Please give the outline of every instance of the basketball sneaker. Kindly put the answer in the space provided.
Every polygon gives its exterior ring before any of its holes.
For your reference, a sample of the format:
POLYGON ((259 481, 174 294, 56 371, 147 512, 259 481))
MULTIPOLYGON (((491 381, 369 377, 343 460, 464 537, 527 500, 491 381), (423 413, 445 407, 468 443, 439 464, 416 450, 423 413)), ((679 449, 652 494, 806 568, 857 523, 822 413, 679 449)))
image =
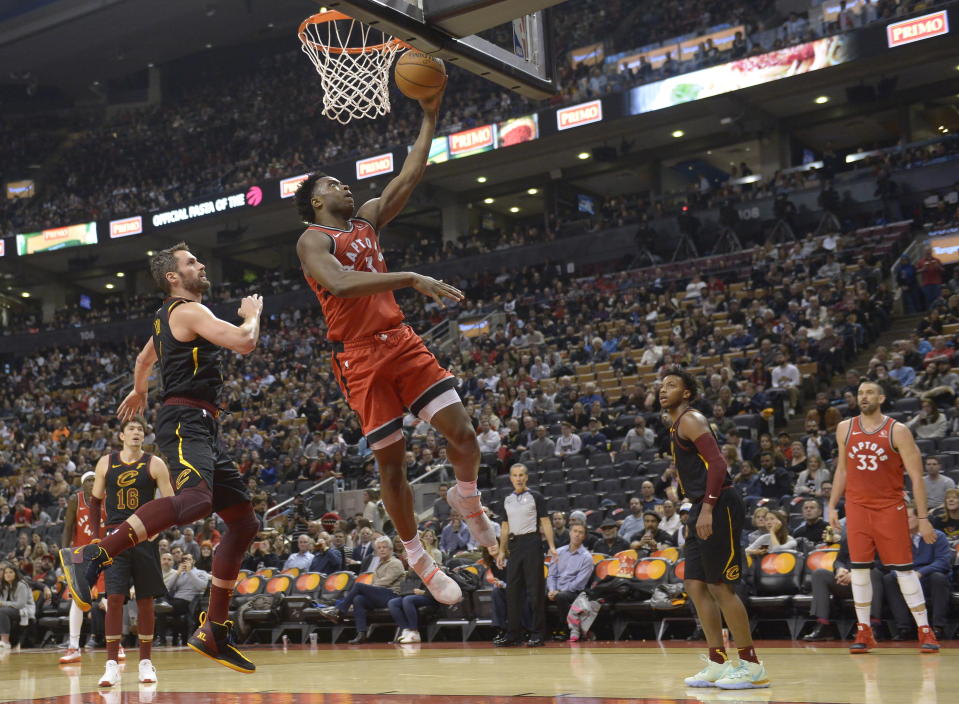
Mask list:
POLYGON ((723 663, 717 663, 711 660, 705 655, 700 655, 700 659, 707 664, 697 673, 690 677, 685 678, 684 682, 687 686, 694 687, 714 687, 719 679, 725 676, 727 672, 731 669, 731 664, 728 660, 723 663))
POLYGON ((212 659, 228 668, 247 674, 255 672, 255 664, 247 658, 235 647, 236 643, 232 630, 233 622, 228 620, 223 623, 217 623, 208 619, 204 611, 200 616, 200 626, 188 640, 187 646, 193 650, 212 659))
POLYGON ((411 565, 432 595, 438 602, 448 605, 459 603, 463 597, 461 588, 454 580, 437 566, 434 559, 426 552, 415 564, 411 565))
POLYGON ((715 686, 721 689, 731 690, 765 688, 770 686, 770 682, 762 662, 756 663, 740 659, 738 666, 732 666, 715 682, 715 686))
POLYGON ((864 654, 869 652, 878 645, 874 637, 871 626, 861 623, 857 623, 857 632, 855 640, 849 649, 851 654, 864 654))
POLYGON ((453 510, 457 511, 462 517, 475 541, 481 546, 490 547, 498 543, 493 524, 486 514, 481 502, 481 495, 478 491, 471 496, 465 497, 461 496, 455 485, 447 491, 447 502, 453 510))
POLYGON ((59 664, 68 664, 80 662, 81 658, 81 652, 79 649, 69 648, 66 653, 59 658, 59 664))
POLYGON ((75 548, 64 548, 59 551, 59 560, 71 595, 81 610, 85 612, 89 611, 92 603, 91 588, 96 582, 100 572, 107 566, 111 564, 112 560, 99 544, 94 543, 75 548))
POLYGON ((107 660, 104 673, 97 684, 101 687, 112 687, 119 683, 121 679, 121 674, 118 662, 114 660, 107 660))
POLYGON ((921 654, 935 654, 940 652, 940 645, 933 630, 930 626, 923 626, 918 629, 918 636, 921 654))
POLYGON ((152 684, 157 682, 157 675, 156 670, 150 659, 144 659, 139 661, 138 672, 138 681, 143 684, 152 684))

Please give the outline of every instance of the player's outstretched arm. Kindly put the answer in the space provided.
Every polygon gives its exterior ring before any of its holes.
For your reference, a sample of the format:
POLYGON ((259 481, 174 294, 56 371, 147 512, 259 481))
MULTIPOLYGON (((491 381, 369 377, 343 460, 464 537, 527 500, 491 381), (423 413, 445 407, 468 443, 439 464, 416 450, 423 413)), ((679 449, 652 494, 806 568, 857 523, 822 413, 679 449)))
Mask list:
POLYGON ((366 202, 357 212, 357 216, 367 220, 377 228, 385 226, 400 213, 408 201, 414 189, 421 179, 426 167, 431 144, 434 136, 440 103, 445 90, 445 86, 431 98, 419 101, 424 113, 419 134, 410 151, 399 174, 387 184, 381 196, 366 202))
POLYGON ((170 475, 168 467, 164 461, 158 457, 152 456, 149 469, 150 474, 156 483, 158 491, 162 497, 174 496, 175 492, 170 479, 170 475))
POLYGON ((411 272, 378 272, 356 271, 345 268, 330 252, 330 239, 328 235, 314 230, 306 230, 297 242, 297 252, 305 272, 325 289, 338 298, 355 298, 410 287, 434 299, 441 307, 445 307, 443 297, 458 301, 463 300, 464 294, 453 286, 427 276, 411 272))
POLYGON ((845 420, 838 423, 836 431, 837 455, 835 470, 833 477, 833 485, 831 494, 829 498, 830 515, 829 524, 836 530, 841 530, 838 513, 838 504, 844 493, 846 481, 845 443, 851 420, 845 420))
POLYGON ((923 465, 921 453, 916 444, 911 431, 901 423, 895 423, 892 432, 892 440, 893 446, 899 452, 912 485, 913 499, 916 509, 916 514, 919 519, 919 532, 925 542, 931 544, 936 543, 936 534, 928 515, 928 500, 922 470, 923 465))
POLYGON ((176 311, 176 331, 200 336, 212 343, 243 355, 251 353, 255 348, 258 340, 263 301, 261 295, 252 295, 242 299, 237 315, 245 319, 241 325, 237 326, 218 318, 205 306, 195 301, 179 306, 176 311))
POLYGON ((138 415, 142 415, 146 407, 149 384, 149 377, 157 360, 155 345, 152 338, 147 340, 136 359, 134 371, 134 383, 131 391, 121 403, 116 414, 122 423, 138 415))
POLYGON ((95 467, 94 474, 94 484, 91 491, 91 498, 89 503, 90 513, 90 524, 91 530, 94 536, 100 536, 101 530, 101 511, 102 501, 105 495, 106 485, 106 475, 109 463, 109 455, 105 455, 100 457, 95 467))

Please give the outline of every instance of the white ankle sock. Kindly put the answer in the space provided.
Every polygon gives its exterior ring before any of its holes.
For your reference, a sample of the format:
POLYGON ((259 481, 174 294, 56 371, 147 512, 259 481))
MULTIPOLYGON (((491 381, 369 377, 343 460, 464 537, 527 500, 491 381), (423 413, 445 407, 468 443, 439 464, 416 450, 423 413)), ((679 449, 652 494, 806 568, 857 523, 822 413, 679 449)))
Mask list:
POLYGON ((851 569, 851 584, 856 613, 858 622, 869 625, 870 621, 873 593, 870 570, 868 569, 851 569))
POLYGON ((78 649, 80 636, 82 628, 83 616, 83 612, 75 601, 71 601, 69 616, 69 649, 78 649))
POLYGON ((473 496, 477 493, 477 481, 465 482, 461 480, 457 480, 457 491, 461 497, 465 498, 473 496))
POLYGON ((897 571, 895 572, 901 593, 915 620, 917 627, 921 628, 928 625, 928 614, 920 581, 918 575, 914 570, 908 571, 897 571))
POLYGON ((418 535, 415 535, 410 541, 402 541, 405 548, 408 562, 410 566, 421 559, 426 554, 418 535))

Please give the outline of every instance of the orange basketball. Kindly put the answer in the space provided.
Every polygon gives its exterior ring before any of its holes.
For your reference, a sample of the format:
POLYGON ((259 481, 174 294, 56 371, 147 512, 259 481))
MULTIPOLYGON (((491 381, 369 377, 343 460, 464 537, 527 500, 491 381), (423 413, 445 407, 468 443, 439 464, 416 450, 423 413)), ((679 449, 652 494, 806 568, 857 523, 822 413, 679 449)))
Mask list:
POLYGON ((436 94, 442 87, 446 79, 445 69, 442 62, 427 55, 420 51, 411 49, 403 53, 397 62, 394 73, 395 82, 400 91, 407 97, 416 100, 420 100, 429 98, 436 94))

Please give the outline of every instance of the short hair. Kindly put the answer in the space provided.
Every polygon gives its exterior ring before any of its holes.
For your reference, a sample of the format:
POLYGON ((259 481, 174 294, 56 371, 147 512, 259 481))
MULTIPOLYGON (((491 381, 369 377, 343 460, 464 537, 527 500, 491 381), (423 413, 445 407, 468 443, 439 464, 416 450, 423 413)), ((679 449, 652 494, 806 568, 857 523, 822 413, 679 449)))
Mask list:
POLYGON ((146 432, 148 428, 147 422, 143 416, 137 415, 124 421, 121 425, 120 432, 125 432, 128 425, 136 423, 140 425, 142 429, 146 432))
POLYGON ((674 367, 669 370, 662 376, 674 376, 680 378, 685 389, 690 392, 688 401, 692 402, 697 398, 698 392, 698 384, 695 377, 687 371, 678 367, 674 367))
POLYGON ((322 178, 326 178, 328 175, 318 171, 309 175, 300 184, 294 196, 296 208, 301 219, 306 223, 312 223, 315 217, 315 212, 311 201, 316 183, 322 178))
POLYGON ((149 263, 151 274, 157 287, 166 294, 170 294, 170 284, 166 277, 166 273, 177 273, 177 259, 175 253, 179 251, 183 251, 190 252, 189 246, 184 242, 179 242, 171 247, 157 252, 152 256, 149 263))
POLYGON ((880 382, 868 379, 860 380, 859 388, 866 385, 872 385, 876 387, 880 394, 884 394, 883 387, 878 383, 880 382))
POLYGON ((529 474, 529 471, 526 465, 522 463, 515 463, 510 467, 510 471, 511 473, 512 469, 518 467, 522 469, 524 474, 529 474))
POLYGON ((392 549, 393 545, 393 540, 385 535, 379 535, 373 542, 375 546, 384 543, 392 549))

